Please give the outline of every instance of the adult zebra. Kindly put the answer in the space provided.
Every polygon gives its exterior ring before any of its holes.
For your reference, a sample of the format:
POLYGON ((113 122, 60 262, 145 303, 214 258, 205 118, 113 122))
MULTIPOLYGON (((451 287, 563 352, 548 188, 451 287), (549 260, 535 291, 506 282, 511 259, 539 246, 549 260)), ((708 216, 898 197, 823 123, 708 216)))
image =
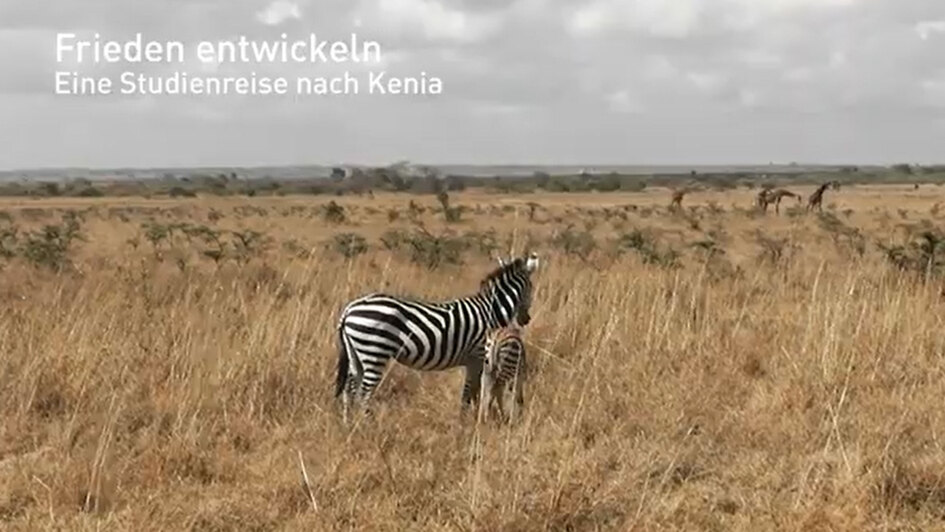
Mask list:
POLYGON ((355 299, 346 305, 338 322, 339 352, 335 396, 343 395, 344 419, 347 423, 349 408, 357 399, 366 404, 381 379, 391 359, 416 370, 435 371, 465 367, 465 377, 461 400, 463 412, 474 401, 478 402, 484 355, 484 344, 487 331, 509 325, 514 318, 520 325, 527 325, 530 320, 532 286, 531 275, 539 265, 537 255, 533 253, 527 257, 504 262, 481 281, 478 293, 461 299, 435 303, 378 293, 374 293, 355 299))

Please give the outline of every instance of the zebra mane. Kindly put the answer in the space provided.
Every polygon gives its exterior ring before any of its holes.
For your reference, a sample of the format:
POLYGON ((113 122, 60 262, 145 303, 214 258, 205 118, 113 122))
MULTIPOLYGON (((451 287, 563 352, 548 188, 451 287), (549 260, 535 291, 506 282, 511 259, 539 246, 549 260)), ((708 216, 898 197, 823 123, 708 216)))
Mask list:
POLYGON ((525 261, 521 258, 515 258, 514 260, 503 263, 503 265, 495 269, 484 277, 480 284, 480 292, 487 290, 491 283, 508 272, 512 271, 521 272, 525 270, 525 261))

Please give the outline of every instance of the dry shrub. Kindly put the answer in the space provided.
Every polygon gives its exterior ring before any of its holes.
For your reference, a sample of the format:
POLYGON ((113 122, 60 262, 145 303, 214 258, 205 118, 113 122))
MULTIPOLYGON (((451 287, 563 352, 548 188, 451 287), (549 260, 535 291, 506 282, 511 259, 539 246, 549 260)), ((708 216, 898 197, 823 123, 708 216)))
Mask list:
MULTIPOLYGON (((60 274, 17 263, 6 264, 0 289, 0 529, 259 530, 607 530, 932 529, 941 527, 945 507, 944 466, 935 450, 945 419, 939 404, 944 391, 941 287, 896 273, 878 252, 855 258, 816 245, 816 219, 748 219, 734 211, 712 213, 712 223, 735 236, 688 249, 675 269, 642 260, 634 253, 566 256, 567 244, 552 239, 572 222, 554 222, 569 208, 575 217, 603 211, 542 202, 542 225, 499 206, 495 214, 464 212, 463 260, 436 260, 436 268, 411 254, 437 243, 411 243, 420 232, 391 229, 382 195, 375 215, 344 202, 343 213, 355 213, 368 249, 347 258, 319 246, 347 228, 324 223, 323 210, 246 204, 247 198, 214 200, 215 213, 254 212, 217 219, 224 231, 258 231, 287 244, 268 247, 242 261, 191 260, 183 271, 155 257, 150 246, 126 247, 147 216, 206 220, 200 210, 121 211, 129 220, 87 221, 87 242, 71 257, 79 273, 60 274), (538 272, 532 323, 526 332, 531 368, 524 418, 511 426, 474 424, 459 417, 461 371, 421 374, 395 365, 377 391, 375 415, 351 430, 341 426, 332 391, 337 353, 335 326, 343 302, 369 291, 381 290, 437 300, 473 292, 494 263, 488 252, 536 245, 546 259, 538 272), (761 245, 742 225, 781 224, 770 231, 800 245, 767 264, 755 262, 761 245), (740 275, 714 275, 705 256, 719 247, 740 275), (301 487, 298 454, 302 452, 318 510, 301 487)), ((659 249, 709 241, 665 215, 643 206, 628 212, 628 226, 657 230, 659 249)), ((441 213, 400 198, 398 210, 431 223, 427 239, 447 236, 441 213)), ((585 231, 599 247, 621 240, 601 223, 585 231)), ((637 235, 622 242, 636 251, 653 247, 637 235)))

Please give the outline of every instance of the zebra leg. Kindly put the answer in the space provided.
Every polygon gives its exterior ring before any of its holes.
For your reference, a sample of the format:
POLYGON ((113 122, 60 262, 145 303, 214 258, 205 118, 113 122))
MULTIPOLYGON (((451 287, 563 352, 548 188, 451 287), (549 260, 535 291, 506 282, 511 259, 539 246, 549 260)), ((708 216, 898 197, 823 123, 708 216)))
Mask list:
POLYGON ((492 392, 494 381, 492 374, 488 370, 484 369, 481 373, 480 392, 480 396, 478 408, 478 420, 480 423, 485 422, 488 416, 488 409, 492 399, 492 392))
POLYGON ((348 426, 351 408, 356 398, 356 391, 362 378, 363 370, 357 351, 346 336, 342 326, 339 330, 339 339, 340 347, 338 369, 338 375, 336 381, 336 396, 341 394, 343 423, 348 426))
POLYGON ((371 355, 365 355, 360 359, 361 365, 361 376, 358 391, 358 399, 360 403, 360 410, 366 414, 371 415, 371 398, 375 389, 380 382, 387 368, 390 358, 371 355))
POLYGON ((514 401, 512 407, 512 413, 511 417, 514 419, 518 419, 524 407, 524 379, 522 375, 519 375, 514 378, 514 401))
POLYGON ((461 413, 465 413, 471 404, 479 402, 482 389, 483 362, 481 358, 476 358, 465 366, 465 378, 461 400, 461 413))
POLYGON ((348 425, 350 420, 350 411, 353 406, 356 405, 357 391, 360 384, 360 380, 357 375, 349 373, 342 399, 343 411, 343 421, 345 425, 348 425))
POLYGON ((506 401, 505 390, 507 383, 503 383, 503 385, 496 387, 494 391, 494 400, 496 404, 497 411, 499 419, 506 423, 508 420, 505 401, 506 401))

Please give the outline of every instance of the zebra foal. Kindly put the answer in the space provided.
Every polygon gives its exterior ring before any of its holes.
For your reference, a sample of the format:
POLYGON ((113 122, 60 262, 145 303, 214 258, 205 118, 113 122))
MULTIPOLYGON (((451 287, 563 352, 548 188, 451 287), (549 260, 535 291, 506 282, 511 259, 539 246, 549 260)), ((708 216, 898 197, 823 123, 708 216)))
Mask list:
POLYGON ((505 405, 505 392, 513 393, 513 404, 507 417, 510 422, 524 406, 524 385, 527 371, 525 345, 522 338, 523 328, 517 324, 513 323, 508 326, 490 331, 487 336, 485 346, 486 352, 484 366, 481 376, 481 399, 479 405, 479 422, 485 421, 494 399, 501 418, 506 418, 505 405))
POLYGON ((538 268, 538 256, 533 254, 503 263, 481 281, 479 291, 471 296, 444 302, 427 302, 380 293, 372 293, 351 301, 342 311, 338 326, 339 348, 335 396, 342 396, 344 419, 347 424, 350 407, 356 402, 367 403, 391 360, 420 371, 438 371, 461 367, 466 370, 461 400, 462 411, 479 398, 484 355, 484 342, 487 331, 504 327, 514 320, 523 325, 529 323, 532 289, 531 274, 538 268))

